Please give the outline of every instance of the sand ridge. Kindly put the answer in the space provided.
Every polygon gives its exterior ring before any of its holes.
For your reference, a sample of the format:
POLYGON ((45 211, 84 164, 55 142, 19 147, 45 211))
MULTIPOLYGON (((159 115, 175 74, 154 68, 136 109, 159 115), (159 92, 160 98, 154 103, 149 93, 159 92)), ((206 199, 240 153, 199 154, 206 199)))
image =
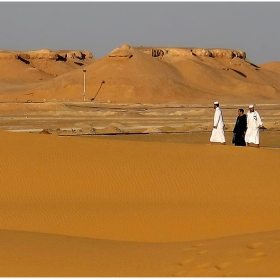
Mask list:
POLYGON ((1 130, 1 163, 0 232, 1 254, 6 254, 1 265, 1 276, 212 276, 279 276, 277 261, 279 257, 279 195, 279 149, 238 148, 231 146, 137 141, 115 140, 108 138, 86 138, 60 137, 56 135, 6 132, 1 130))

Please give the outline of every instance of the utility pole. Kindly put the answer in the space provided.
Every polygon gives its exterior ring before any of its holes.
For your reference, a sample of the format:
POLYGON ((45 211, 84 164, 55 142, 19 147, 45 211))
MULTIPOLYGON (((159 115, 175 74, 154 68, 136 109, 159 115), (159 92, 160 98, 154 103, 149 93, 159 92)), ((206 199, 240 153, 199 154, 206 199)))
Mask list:
POLYGON ((86 99, 86 69, 83 69, 83 96, 85 102, 86 99))

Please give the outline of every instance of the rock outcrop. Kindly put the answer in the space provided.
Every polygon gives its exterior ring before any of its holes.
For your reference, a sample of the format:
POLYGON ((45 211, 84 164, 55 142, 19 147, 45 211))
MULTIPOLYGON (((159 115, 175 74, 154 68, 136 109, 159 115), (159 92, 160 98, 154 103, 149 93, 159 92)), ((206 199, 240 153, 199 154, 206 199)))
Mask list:
POLYGON ((157 47, 144 47, 140 46, 142 47, 133 47, 153 57, 163 58, 166 57, 174 57, 183 56, 181 57, 190 56, 206 57, 221 58, 226 58, 231 59, 235 57, 237 57, 241 59, 246 59, 246 54, 245 52, 240 50, 218 49, 213 49, 191 48, 183 48, 157 47))
POLYGON ((0 59, 16 59, 18 58, 18 54, 14 52, 2 51, 0 51, 0 59))
POLYGON ((131 47, 129 46, 131 45, 125 44, 120 47, 112 51, 108 56, 108 57, 113 58, 130 58, 134 55, 129 51, 131 47))
MULTIPOLYGON (((39 71, 43 74, 44 73, 53 77, 56 77, 78 68, 85 67, 90 64, 96 60, 93 56, 91 52, 82 50, 62 50, 54 51, 47 49, 40 49, 42 50, 24 51, 18 51, 0 50, 0 66, 4 64, 10 65, 11 69, 14 67, 20 69, 24 72, 24 67, 21 66, 24 64, 27 66, 26 71, 30 71, 30 69, 35 69, 39 71)), ((22 71, 20 75, 21 77, 25 76, 25 78, 20 80, 27 82, 32 80, 31 77, 35 74, 34 70, 32 75, 25 75, 22 71)), ((41 78, 44 80, 47 76, 39 78, 33 78, 38 81, 42 81, 41 78)), ((10 79, 13 75, 8 76, 10 77, 3 78, 3 81, 10 79)), ((16 74, 13 79, 17 79, 16 74)))
POLYGON ((79 60, 83 60, 88 58, 92 59, 93 57, 92 53, 88 51, 72 50, 50 51, 52 50, 46 49, 41 49, 43 50, 27 51, 10 51, 0 50, 0 59, 18 59, 28 61, 36 59, 49 60, 56 60, 54 61, 64 60, 64 61, 77 59, 79 60))

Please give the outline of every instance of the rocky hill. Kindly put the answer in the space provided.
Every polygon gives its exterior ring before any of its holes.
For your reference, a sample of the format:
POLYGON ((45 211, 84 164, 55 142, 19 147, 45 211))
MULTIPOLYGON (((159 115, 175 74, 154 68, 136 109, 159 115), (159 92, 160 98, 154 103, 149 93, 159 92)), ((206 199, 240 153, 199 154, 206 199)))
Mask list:
POLYGON ((275 67, 259 66, 249 61, 245 52, 240 50, 162 47, 135 47, 125 44, 100 59, 93 59, 91 52, 75 51, 58 51, 54 52, 47 50, 9 54, 12 58, 5 58, 4 51, 0 60, 0 82, 6 77, 5 87, 0 87, 0 100, 35 101, 83 101, 83 69, 86 69, 86 100, 98 102, 133 103, 207 103, 217 99, 223 102, 241 102, 250 103, 280 100, 280 74, 275 67), (10 73, 1 70, 1 64, 4 60, 11 65, 11 61, 19 62, 17 71, 10 73), (26 65, 25 73, 29 73, 26 78, 30 84, 23 81, 24 75, 18 74, 20 69, 26 65), (17 80, 11 80, 11 75, 17 75, 17 80))
POLYGON ((170 47, 144 47, 140 46, 142 47, 136 47, 134 48, 152 56, 153 57, 157 57, 167 59, 173 59, 177 57, 179 58, 191 56, 203 57, 222 58, 227 58, 232 59, 235 57, 240 58, 245 60, 246 58, 246 53, 243 51, 239 50, 217 49, 213 49, 191 48, 186 48, 180 47, 182 48, 170 47))
POLYGON ((14 51, 0 50, 0 63, 13 64, 12 60, 21 62, 31 67, 39 70, 47 74, 54 76, 58 76, 91 63, 95 60, 91 52, 87 51, 75 50, 62 50, 54 51, 47 49, 41 49, 43 50, 27 51, 14 51))

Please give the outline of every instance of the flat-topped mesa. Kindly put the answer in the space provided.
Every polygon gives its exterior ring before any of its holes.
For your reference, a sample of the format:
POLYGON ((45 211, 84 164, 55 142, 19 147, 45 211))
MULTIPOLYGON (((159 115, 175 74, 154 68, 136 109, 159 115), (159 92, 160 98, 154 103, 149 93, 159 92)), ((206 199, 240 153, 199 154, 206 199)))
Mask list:
POLYGON ((93 58, 93 57, 92 53, 88 51, 72 50, 68 50, 52 51, 48 49, 41 49, 43 50, 27 51, 14 51, 0 50, 0 59, 18 59, 23 61, 37 59, 63 61, 79 59, 79 60, 83 60, 87 58, 93 58))
POLYGON ((0 50, 0 59, 18 59, 18 53, 13 51, 6 51, 0 50))
POLYGON ((205 57, 222 58, 226 58, 231 59, 235 57, 246 60, 246 54, 245 52, 240 50, 222 49, 216 48, 218 49, 206 49, 198 48, 170 47, 144 47, 140 46, 142 47, 133 47, 136 49, 152 56, 153 57, 157 57, 161 58, 166 57, 177 57, 181 56, 184 57, 192 55, 192 56, 205 57))
POLYGON ((58 59, 56 60, 73 60, 77 59, 79 60, 83 60, 87 58, 88 58, 92 59, 93 57, 92 53, 88 51, 74 50, 60 50, 56 52, 58 56, 58 59), (62 57, 63 59, 61 59, 62 57))

